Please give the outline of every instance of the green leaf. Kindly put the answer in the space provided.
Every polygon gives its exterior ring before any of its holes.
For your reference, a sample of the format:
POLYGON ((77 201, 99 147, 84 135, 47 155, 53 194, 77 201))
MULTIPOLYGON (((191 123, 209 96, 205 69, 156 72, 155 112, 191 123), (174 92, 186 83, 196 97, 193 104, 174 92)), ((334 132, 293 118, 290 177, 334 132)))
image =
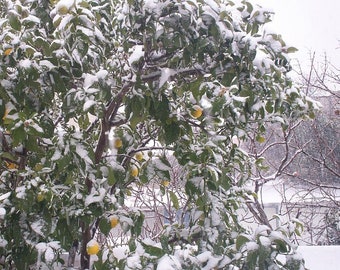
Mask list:
POLYGON ((250 242, 250 238, 249 240, 248 236, 242 234, 238 236, 236 240, 236 249, 239 250, 240 250, 241 247, 248 242, 250 242))
POLYGON ((150 254, 152 256, 156 256, 158 258, 162 257, 165 253, 163 249, 156 247, 157 246, 148 245, 142 242, 143 243, 141 243, 146 253, 150 254))
POLYGON ((9 16, 9 23, 12 28, 18 31, 22 30, 21 29, 21 23, 17 16, 16 16, 12 14, 10 15, 9 16))
POLYGON ((105 218, 101 218, 99 224, 99 226, 100 232, 104 234, 104 235, 108 235, 109 231, 110 233, 111 227, 110 222, 105 218))
POLYGON ((137 236, 138 238, 142 232, 143 224, 145 216, 144 215, 142 212, 139 212, 139 215, 136 215, 134 219, 134 225, 131 230, 131 232, 137 236))
POLYGON ((288 48, 287 49, 287 53, 294 53, 298 51, 298 49, 294 47, 290 47, 288 48))
POLYGON ((280 253, 287 253, 289 251, 288 248, 287 244, 284 240, 280 239, 275 239, 273 242, 275 243, 277 248, 280 253))
POLYGON ((179 203, 178 199, 176 195, 173 191, 169 190, 169 192, 170 198, 174 208, 177 210, 179 209, 179 203))
POLYGON ((115 173, 112 167, 108 167, 108 175, 107 180, 109 185, 112 186, 116 183, 115 173))
POLYGON ((175 142, 179 137, 180 135, 180 127, 178 123, 176 122, 171 122, 170 124, 166 124, 163 126, 164 132, 164 140, 167 145, 168 145, 175 142))
POLYGON ((23 125, 22 125, 17 128, 11 131, 13 140, 13 146, 17 146, 22 143, 26 140, 26 132, 23 125))

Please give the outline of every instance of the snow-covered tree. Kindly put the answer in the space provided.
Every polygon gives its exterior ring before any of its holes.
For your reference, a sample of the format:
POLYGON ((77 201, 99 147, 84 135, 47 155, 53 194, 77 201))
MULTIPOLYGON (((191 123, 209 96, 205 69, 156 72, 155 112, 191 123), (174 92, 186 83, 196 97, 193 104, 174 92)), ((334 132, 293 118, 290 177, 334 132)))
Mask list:
MULTIPOLYGON (((254 166, 258 166, 260 157, 252 157, 239 147, 256 127, 258 141, 270 122, 280 123, 284 127, 293 119, 312 114, 313 102, 305 98, 286 75, 289 68, 287 54, 292 51, 277 34, 263 32, 262 26, 270 20, 271 13, 246 1, 208 0, 204 1, 134 0, 3 0, 0 5, 0 81, 1 142, 0 215, 0 248, 5 269, 26 269, 31 265, 38 269, 56 269, 60 264, 60 254, 71 250, 73 255, 79 239, 82 269, 89 268, 91 258, 96 258, 95 267, 99 269, 220 269, 301 269, 303 264, 289 238, 300 225, 293 222, 276 228, 261 226, 253 233, 247 232, 239 222, 236 210, 255 196, 245 188, 254 166), (129 207, 133 187, 150 185, 154 179, 162 179, 164 187, 171 179, 168 155, 172 155, 185 173, 181 177, 181 199, 175 191, 170 194, 172 207, 187 212, 188 222, 182 224, 174 222, 164 226, 156 239, 144 239, 141 235, 144 217, 143 208, 129 207), (119 223, 129 240, 124 258, 119 260, 110 241, 99 246, 96 240, 97 234, 106 235, 119 223), (286 255, 286 260, 277 260, 279 254, 286 255)), ((160 196, 169 190, 159 185, 160 196)))

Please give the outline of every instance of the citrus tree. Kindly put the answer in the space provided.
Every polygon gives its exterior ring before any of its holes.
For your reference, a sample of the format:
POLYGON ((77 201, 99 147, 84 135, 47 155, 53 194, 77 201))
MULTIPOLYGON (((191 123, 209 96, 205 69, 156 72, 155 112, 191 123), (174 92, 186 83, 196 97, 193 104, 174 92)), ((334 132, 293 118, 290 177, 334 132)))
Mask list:
POLYGON ((138 269, 184 269, 269 269, 301 269, 302 260, 295 253, 295 248, 288 239, 298 228, 294 222, 274 228, 262 226, 253 233, 247 232, 238 221, 237 210, 246 201, 251 201, 254 195, 245 187, 254 167, 260 164, 258 158, 251 158, 241 147, 249 132, 256 128, 260 140, 268 122, 278 122, 284 127, 288 120, 312 114, 313 104, 303 96, 286 75, 289 68, 287 54, 295 49, 286 46, 279 35, 262 32, 262 26, 270 20, 271 13, 246 1, 84 0, 5 0, 0 3, 0 54, 1 170, 0 187, 0 247, 4 269, 48 268, 55 269, 61 265, 60 255, 80 243, 81 269, 89 268, 91 259, 96 258, 95 267, 99 269, 138 269), (148 186, 153 179, 163 179, 159 194, 165 194, 171 177, 169 155, 173 156, 183 171, 181 199, 175 191, 170 194, 172 208, 180 208, 188 214, 188 221, 184 224, 173 222, 164 227, 156 238, 144 240, 141 236, 144 216, 143 208, 129 207, 132 187, 148 186), (124 258, 118 258, 110 242, 100 245, 96 240, 97 232, 107 235, 118 223, 129 238, 124 258), (285 254, 286 260, 277 260, 277 254, 285 254))

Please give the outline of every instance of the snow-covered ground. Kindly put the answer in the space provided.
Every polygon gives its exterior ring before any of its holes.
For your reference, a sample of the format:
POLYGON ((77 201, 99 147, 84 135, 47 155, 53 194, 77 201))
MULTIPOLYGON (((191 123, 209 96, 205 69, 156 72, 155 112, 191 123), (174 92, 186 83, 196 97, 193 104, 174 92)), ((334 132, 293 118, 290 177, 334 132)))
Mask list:
POLYGON ((312 270, 340 270, 340 246, 299 246, 298 250, 302 255, 305 261, 305 265, 307 269, 312 270))

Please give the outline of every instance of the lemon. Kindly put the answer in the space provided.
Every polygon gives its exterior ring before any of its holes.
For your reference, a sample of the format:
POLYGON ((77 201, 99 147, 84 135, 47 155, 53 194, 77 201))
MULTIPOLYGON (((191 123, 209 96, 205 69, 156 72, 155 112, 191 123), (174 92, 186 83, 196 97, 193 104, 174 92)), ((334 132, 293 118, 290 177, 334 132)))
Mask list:
POLYGON ((168 187, 170 183, 169 181, 165 180, 164 179, 161 183, 163 186, 168 187))
POLYGON ((13 50, 13 48, 8 48, 4 51, 4 55, 6 56, 10 55, 13 50))
POLYGON ((99 243, 95 240, 93 239, 91 240, 87 243, 86 250, 89 255, 95 255, 99 252, 100 248, 99 243))
POLYGON ((45 197, 44 193, 40 192, 41 193, 38 193, 36 198, 38 202, 42 202, 45 198, 45 197))
POLYGON ((9 169, 17 169, 18 167, 18 165, 12 162, 9 162, 5 161, 6 167, 9 169))
POLYGON ((260 143, 264 143, 266 141, 265 137, 258 135, 256 138, 256 140, 260 143))
POLYGON ((59 1, 56 5, 56 9, 59 15, 65 15, 69 13, 71 8, 73 7, 73 3, 72 3, 68 1, 64 1, 63 0, 59 1))
POLYGON ((4 114, 2 118, 2 120, 5 120, 7 118, 10 111, 11 110, 7 107, 9 106, 5 106, 5 110, 4 114))
POLYGON ((121 139, 119 138, 115 138, 114 141, 114 148, 118 149, 122 147, 123 143, 121 139))
POLYGON ((142 161, 143 159, 143 153, 141 152, 139 152, 135 154, 135 158, 139 161, 142 161))
POLYGON ((115 228, 118 224, 119 223, 119 219, 118 216, 115 215, 111 217, 110 220, 111 228, 115 228))
POLYGON ((130 174, 132 177, 137 177, 139 172, 138 168, 134 165, 132 167, 131 165, 130 174))
POLYGON ((191 112, 191 116, 196 119, 202 116, 203 110, 200 106, 196 105, 195 104, 192 108, 191 112))

